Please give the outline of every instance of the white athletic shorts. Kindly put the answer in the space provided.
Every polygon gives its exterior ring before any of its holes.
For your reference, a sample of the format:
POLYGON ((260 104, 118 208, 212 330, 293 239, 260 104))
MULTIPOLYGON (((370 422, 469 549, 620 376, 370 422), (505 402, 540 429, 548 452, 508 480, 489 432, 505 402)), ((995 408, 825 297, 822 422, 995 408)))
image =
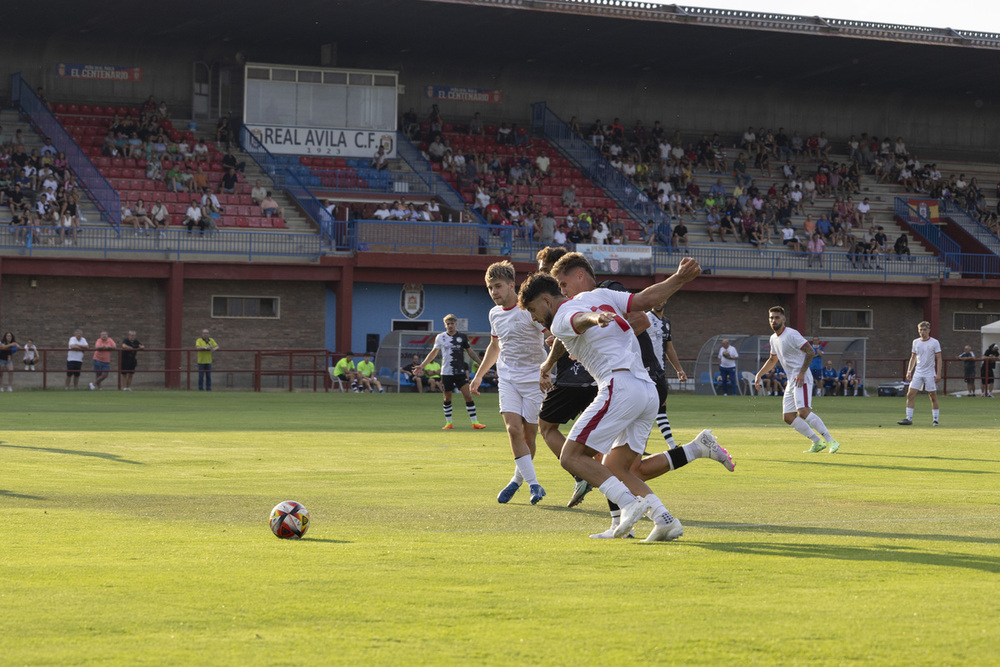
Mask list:
POLYGON ((637 378, 629 371, 613 372, 611 383, 599 388, 597 396, 576 421, 567 438, 580 443, 602 454, 607 454, 614 448, 627 445, 634 451, 640 454, 644 451, 657 413, 659 401, 655 385, 637 378))
POLYGON ((538 417, 544 397, 538 381, 513 383, 501 380, 498 385, 499 401, 499 413, 518 413, 528 424, 538 424, 538 417))
POLYGON ((917 391, 936 392, 937 389, 934 375, 914 375, 911 379, 909 388, 917 390, 917 391))
POLYGON ((810 372, 807 371, 805 375, 803 385, 799 386, 795 386, 795 377, 791 375, 788 379, 783 397, 783 414, 793 413, 802 408, 811 408, 811 396, 813 392, 814 384, 814 380, 810 372))

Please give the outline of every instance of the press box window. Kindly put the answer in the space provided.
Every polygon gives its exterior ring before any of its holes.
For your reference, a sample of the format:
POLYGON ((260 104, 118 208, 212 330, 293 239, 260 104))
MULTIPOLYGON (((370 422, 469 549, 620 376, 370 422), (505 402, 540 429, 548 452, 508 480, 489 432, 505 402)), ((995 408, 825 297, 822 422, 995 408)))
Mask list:
POLYGON ((872 310, 839 310, 825 309, 821 311, 821 320, 820 324, 821 328, 852 329, 872 329, 872 310))
POLYGON ((1000 313, 966 312, 955 312, 953 315, 954 331, 970 331, 980 333, 981 327, 1000 320, 1000 313))
POLYGON ((212 317, 217 318, 243 318, 266 319, 278 319, 280 314, 278 297, 250 297, 212 296, 212 317))

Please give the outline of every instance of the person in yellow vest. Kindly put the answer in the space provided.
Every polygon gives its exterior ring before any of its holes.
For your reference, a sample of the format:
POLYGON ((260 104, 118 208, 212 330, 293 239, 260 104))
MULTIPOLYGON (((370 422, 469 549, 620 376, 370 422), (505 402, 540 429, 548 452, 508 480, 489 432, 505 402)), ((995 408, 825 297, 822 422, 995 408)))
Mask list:
POLYGON ((375 374, 375 367, 371 359, 371 354, 366 352, 363 356, 362 361, 357 364, 357 371, 361 382, 364 388, 368 389, 369 393, 373 392, 376 387, 379 393, 384 393, 384 389, 375 374))
POLYGON ((346 355, 337 361, 333 371, 335 377, 341 381, 342 392, 345 385, 356 393, 359 392, 358 380, 358 376, 352 355, 346 355))
POLYGON ((219 347, 215 340, 211 337, 208 329, 203 329, 200 337, 196 340, 195 345, 197 349, 198 383, 198 390, 211 391, 211 375, 213 358, 213 354, 219 347))

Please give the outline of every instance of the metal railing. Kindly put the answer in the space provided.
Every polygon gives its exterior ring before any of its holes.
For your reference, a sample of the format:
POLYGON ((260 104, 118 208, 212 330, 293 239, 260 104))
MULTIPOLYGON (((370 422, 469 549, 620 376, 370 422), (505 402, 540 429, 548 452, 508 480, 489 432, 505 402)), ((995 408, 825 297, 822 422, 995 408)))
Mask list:
POLYGON ((304 213, 318 224, 323 242, 338 249, 344 249, 350 246, 349 236, 349 227, 346 222, 335 220, 297 175, 273 156, 252 132, 245 125, 240 132, 241 145, 259 167, 263 171, 273 180, 275 188, 287 192, 304 213))
POLYGON ((151 254, 163 259, 194 255, 214 255, 249 261, 265 257, 286 257, 319 259, 323 249, 319 234, 305 234, 253 231, 215 231, 205 232, 170 229, 160 232, 153 230, 138 232, 108 228, 20 227, 5 226, 0 229, 0 250, 14 250, 25 256, 62 256, 85 255, 92 258, 96 253, 105 258, 123 254, 151 254))
POLYGON ((951 220, 965 231, 984 247, 995 254, 1000 255, 1000 239, 965 209, 952 200, 939 200, 939 211, 941 215, 951 220))
POLYGON ((935 248, 942 256, 950 268, 961 271, 961 267, 956 256, 961 253, 961 247, 917 209, 902 197, 895 197, 894 212, 896 218, 910 227, 912 231, 920 236, 935 248))
POLYGON ((11 86, 12 106, 26 116, 42 135, 51 139, 56 150, 66 154, 68 166, 76 176, 79 183, 90 195, 104 219, 110 222, 116 229, 120 228, 121 217, 120 196, 76 142, 63 127, 51 111, 37 96, 19 72, 11 75, 11 86))
POLYGON ((358 252, 403 252, 437 254, 528 255, 534 252, 533 229, 508 226, 461 223, 408 222, 369 220, 354 221, 356 246, 352 249, 358 252))
POLYGON ((378 176, 372 177, 363 170, 345 170, 312 168, 309 175, 318 180, 319 186, 326 190, 335 190, 375 192, 397 195, 404 194, 430 194, 430 190, 422 178, 416 174, 382 171, 378 176))
MULTIPOLYGON (((654 202, 649 201, 642 189, 604 159, 590 141, 572 132, 567 124, 563 121, 541 101, 532 105, 532 125, 535 132, 539 131, 558 148, 560 152, 588 177, 602 188, 634 219, 643 223, 652 220, 655 227, 663 222, 670 223, 669 215, 654 202)), ((666 237, 670 238, 669 230, 666 237)))

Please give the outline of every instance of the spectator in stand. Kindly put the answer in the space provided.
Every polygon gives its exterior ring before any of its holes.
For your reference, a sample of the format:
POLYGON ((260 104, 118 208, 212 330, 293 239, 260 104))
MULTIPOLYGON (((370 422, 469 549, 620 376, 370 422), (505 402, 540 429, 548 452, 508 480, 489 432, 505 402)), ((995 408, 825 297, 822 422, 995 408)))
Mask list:
MULTIPOLYGON (((375 211, 372 213, 373 218, 380 220, 386 220, 391 216, 391 212, 387 204, 383 202, 379 204, 375 211)), ((266 193, 265 196, 266 199, 266 193)))
POLYGON ((229 119, 227 116, 223 116, 218 120, 216 131, 216 139, 217 145, 225 145, 231 152, 231 145, 234 139, 232 135, 232 129, 229 123, 229 119))
POLYGON ((783 228, 781 229, 782 239, 782 243, 792 251, 801 253, 802 249, 800 240, 797 236, 791 221, 786 219, 783 228))
POLYGON ((856 371, 853 366, 853 362, 848 360, 840 372, 840 383, 845 396, 852 395, 848 392, 853 388, 853 395, 858 397, 859 393, 860 383, 856 371))
POLYGON ((823 391, 823 395, 837 395, 840 388, 840 375, 838 371, 833 365, 833 361, 827 360, 822 372, 823 391))
POLYGON ((251 200, 255 205, 259 205, 267 196, 267 191, 262 184, 262 182, 258 179, 251 191, 251 200))
POLYGON ((208 162, 210 158, 210 152, 207 144, 204 138, 200 138, 194 149, 194 156, 196 161, 201 162, 208 162))
POLYGON ((268 191, 264 200, 261 200, 260 207, 265 216, 283 218, 283 210, 272 197, 272 193, 268 191))
POLYGON ((591 234, 591 243, 599 245, 608 244, 609 232, 603 221, 598 220, 597 222, 593 223, 593 228, 591 234))
POLYGON ((132 210, 132 215, 136 221, 134 227, 137 231, 155 228, 153 222, 146 207, 145 202, 141 198, 137 200, 135 207, 132 210))
POLYGON ((468 136, 484 136, 485 134, 484 125, 479 112, 475 112, 468 126, 468 136))
POLYGON ((226 171, 220 180, 219 191, 228 194, 234 194, 239 180, 236 173, 232 167, 226 167, 226 171))
POLYGON ((539 153, 535 160, 535 162, 538 172, 544 177, 548 177, 550 168, 551 161, 544 148, 539 153))
POLYGON ((612 235, 609 240, 609 244, 618 246, 627 244, 627 242, 623 232, 621 229, 617 229, 612 232, 612 235))
POLYGON ((407 137, 412 140, 415 139, 419 131, 419 122, 418 117, 413 107, 411 107, 408 112, 405 112, 402 117, 402 128, 407 137))
POLYGON ((177 154, 180 159, 184 161, 191 161, 195 160, 195 155, 193 153, 186 137, 184 137, 178 145, 177 154))
POLYGON ((164 236, 165 234, 164 230, 169 226, 169 211, 160 198, 157 199, 151 211, 151 217, 154 227, 159 229, 159 236, 164 236))
POLYGON ((245 173, 246 162, 239 162, 233 152, 233 149, 230 145, 222 159, 222 166, 225 168, 230 168, 234 170, 234 172, 245 173))
POLYGON ((431 162, 435 162, 439 163, 442 162, 445 153, 446 147, 441 139, 440 135, 436 135, 434 139, 430 144, 428 148, 428 154, 431 162))
POLYGON ((385 151, 384 147, 380 145, 377 150, 371 162, 370 167, 378 171, 387 171, 389 168, 389 161, 385 151))
POLYGON ((188 233, 191 234, 194 226, 198 226, 202 236, 207 227, 207 221, 205 219, 200 205, 198 199, 192 199, 189 206, 186 211, 182 224, 186 226, 188 233))
POLYGON ((209 187, 209 177, 204 171, 202 165, 198 164, 196 173, 192 175, 191 190, 193 192, 202 192, 204 189, 209 187))
POLYGON ((822 235, 817 231, 812 234, 812 235, 808 243, 807 248, 809 255, 808 266, 813 266, 814 262, 818 262, 819 268, 823 267, 822 255, 825 247, 825 242, 822 235))
POLYGON ((671 240, 671 244, 675 247, 683 247, 686 255, 689 251, 689 246, 688 231, 689 231, 682 218, 678 218, 677 224, 673 225, 671 240))
POLYGON ((576 191, 575 184, 571 183, 562 191, 561 198, 563 207, 571 207, 575 205, 576 201, 576 191))
POLYGON ((444 120, 437 104, 433 104, 428 118, 429 130, 429 138, 439 137, 443 130, 444 120))
POLYGON ((894 244, 894 252, 897 257, 900 257, 904 255, 909 256, 911 255, 908 245, 908 237, 904 231, 896 240, 894 244))
POLYGON ((194 175, 191 170, 191 164, 186 164, 183 171, 180 174, 179 179, 184 192, 195 192, 196 190, 194 175))
POLYGON ((152 156, 146 160, 146 178, 152 180, 163 180, 162 168, 162 164, 158 157, 152 156))

